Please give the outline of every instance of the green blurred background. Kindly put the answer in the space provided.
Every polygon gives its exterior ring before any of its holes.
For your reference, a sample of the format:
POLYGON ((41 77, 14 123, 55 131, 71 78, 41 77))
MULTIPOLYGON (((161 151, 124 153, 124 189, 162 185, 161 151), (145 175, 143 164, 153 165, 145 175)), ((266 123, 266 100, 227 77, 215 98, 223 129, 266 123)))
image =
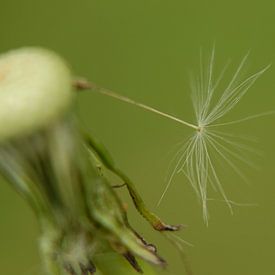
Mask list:
MULTIPOLYGON (((209 54, 215 41, 217 52, 217 71, 230 57, 235 65, 250 49, 248 74, 275 61, 275 1, 259 1, 147 0, 78 0, 0 0, 0 52, 23 46, 36 45, 50 48, 58 52, 68 60, 77 75, 84 76, 101 85, 137 100, 191 121, 194 117, 190 102, 189 72, 198 66, 200 46, 209 54)), ((249 180, 247 184, 227 169, 221 168, 219 173, 229 198, 240 203, 258 203, 255 207, 235 207, 233 217, 225 204, 218 201, 209 201, 210 217, 209 228, 203 223, 200 206, 185 178, 181 176, 177 177, 160 207, 156 209, 156 204, 165 186, 165 174, 177 143, 187 137, 192 131, 173 122, 109 98, 92 93, 81 95, 76 106, 82 123, 109 148, 117 163, 136 183, 148 205, 166 220, 172 223, 183 223, 189 226, 178 235, 195 245, 191 248, 186 246, 185 252, 196 275, 267 275, 275 274, 274 250, 275 244, 275 155, 275 117, 271 116, 248 122, 226 130, 258 138, 258 142, 252 145, 264 152, 262 157, 253 159, 261 169, 241 168, 249 180)), ((41 274, 37 243, 39 235, 37 224, 29 207, 6 183, 1 182, 0 203, 0 275, 26 275, 41 274)), ((226 117, 225 121, 268 110, 275 110, 275 70, 272 66, 257 82, 235 110, 226 117)), ((176 250, 159 234, 151 229, 132 207, 126 193, 122 191, 125 200, 129 202, 131 223, 151 241, 157 244, 160 254, 168 260, 169 265, 166 271, 158 270, 159 274, 184 274, 182 261, 176 250)))

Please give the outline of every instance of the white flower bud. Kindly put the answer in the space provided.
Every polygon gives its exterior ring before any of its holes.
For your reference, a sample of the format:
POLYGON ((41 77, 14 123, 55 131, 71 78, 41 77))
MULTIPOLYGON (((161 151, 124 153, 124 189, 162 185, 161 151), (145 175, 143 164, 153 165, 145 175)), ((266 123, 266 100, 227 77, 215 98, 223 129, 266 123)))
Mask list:
POLYGON ((27 135, 41 128, 46 127, 52 123, 66 112, 70 106, 73 98, 73 92, 71 86, 72 79, 70 70, 65 62, 57 55, 51 51, 39 48, 33 48, 29 47, 10 51, 0 55, 0 142, 19 136, 27 135))

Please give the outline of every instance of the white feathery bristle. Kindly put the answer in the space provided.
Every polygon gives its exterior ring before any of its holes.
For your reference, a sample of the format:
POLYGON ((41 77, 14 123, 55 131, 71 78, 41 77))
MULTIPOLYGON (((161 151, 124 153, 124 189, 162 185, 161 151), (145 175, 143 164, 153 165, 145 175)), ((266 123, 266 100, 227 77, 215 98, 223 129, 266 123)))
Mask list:
POLYGON ((203 65, 202 50, 200 53, 200 71, 198 77, 193 79, 191 87, 192 91, 192 99, 196 120, 195 125, 199 126, 195 132, 181 147, 177 153, 173 161, 174 165, 167 182, 166 188, 162 194, 158 204, 160 204, 177 174, 181 172, 186 176, 197 195, 200 199, 202 206, 204 221, 208 224, 208 212, 207 208, 208 196, 208 189, 210 185, 221 194, 224 200, 232 212, 232 203, 227 198, 224 190, 213 159, 213 154, 220 158, 230 168, 244 180, 247 179, 236 163, 237 162, 242 162, 251 167, 255 168, 255 165, 250 161, 251 157, 246 156, 247 153, 259 153, 242 142, 237 142, 234 135, 221 132, 214 127, 238 123, 275 113, 275 111, 271 111, 260 114, 248 116, 235 121, 213 124, 222 118, 235 107, 248 90, 255 82, 269 67, 269 65, 244 79, 240 80, 240 75, 247 60, 248 54, 243 58, 234 74, 228 84, 223 90, 219 97, 218 90, 220 86, 220 82, 228 66, 226 65, 215 81, 214 78, 214 72, 215 49, 214 46, 207 66, 203 65), (214 93, 217 99, 213 102, 214 93))

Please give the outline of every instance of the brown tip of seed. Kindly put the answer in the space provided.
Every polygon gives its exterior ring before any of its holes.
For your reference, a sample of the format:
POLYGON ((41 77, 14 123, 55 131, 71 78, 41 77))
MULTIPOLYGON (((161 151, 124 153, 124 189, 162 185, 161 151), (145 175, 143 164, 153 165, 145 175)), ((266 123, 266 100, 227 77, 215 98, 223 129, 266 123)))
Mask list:
POLYGON ((183 225, 179 224, 181 225, 168 225, 161 222, 158 222, 158 223, 154 225, 154 229, 158 231, 178 231, 182 229, 183 227, 183 225))

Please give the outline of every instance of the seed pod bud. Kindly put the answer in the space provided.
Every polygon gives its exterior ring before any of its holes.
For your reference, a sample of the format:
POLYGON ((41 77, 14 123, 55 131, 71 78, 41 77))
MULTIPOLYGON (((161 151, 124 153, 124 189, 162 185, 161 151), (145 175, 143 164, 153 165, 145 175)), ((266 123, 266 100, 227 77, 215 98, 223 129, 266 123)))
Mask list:
POLYGON ((29 47, 10 51, 0 56, 0 142, 19 136, 27 135, 37 130, 47 126, 63 115, 70 106, 73 98, 73 94, 71 86, 72 79, 70 70, 67 65, 61 58, 51 51, 39 48, 33 48, 29 47))

